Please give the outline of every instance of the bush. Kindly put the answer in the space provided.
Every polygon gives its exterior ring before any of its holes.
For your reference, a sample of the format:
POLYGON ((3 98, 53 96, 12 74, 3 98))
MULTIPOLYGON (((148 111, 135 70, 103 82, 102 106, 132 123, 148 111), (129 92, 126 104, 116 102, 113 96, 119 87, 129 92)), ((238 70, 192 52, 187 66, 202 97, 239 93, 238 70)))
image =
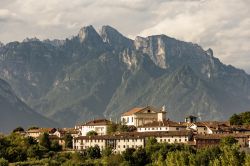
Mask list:
POLYGON ((8 166, 9 162, 8 164, 8 161, 3 158, 0 158, 0 166, 8 166))

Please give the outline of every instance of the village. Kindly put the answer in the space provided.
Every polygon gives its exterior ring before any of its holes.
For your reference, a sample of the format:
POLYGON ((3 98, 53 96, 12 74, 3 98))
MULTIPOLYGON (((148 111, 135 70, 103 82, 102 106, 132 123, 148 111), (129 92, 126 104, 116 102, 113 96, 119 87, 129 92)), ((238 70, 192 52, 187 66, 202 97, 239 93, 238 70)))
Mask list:
POLYGON ((106 119, 96 119, 80 124, 75 125, 75 128, 63 128, 59 129, 53 128, 31 128, 24 132, 25 136, 33 137, 38 140, 39 136, 45 133, 48 133, 51 140, 56 141, 65 149, 65 142, 64 138, 66 134, 71 135, 72 141, 72 151, 80 151, 92 147, 97 146, 102 150, 108 147, 112 149, 116 153, 120 153, 124 151, 128 148, 134 148, 145 147, 147 140, 153 137, 160 143, 179 144, 184 144, 192 146, 199 149, 200 148, 218 145, 221 139, 229 136, 235 138, 238 142, 239 146, 243 148, 250 148, 250 128, 239 125, 232 125, 227 121, 223 122, 217 121, 199 121, 198 117, 190 115, 185 118, 183 122, 175 122, 167 118, 167 112, 164 105, 162 108, 158 108, 151 106, 144 107, 137 107, 129 110, 121 115, 121 120, 118 124, 106 119), (128 129, 124 131, 112 129, 115 125, 119 125, 128 129))

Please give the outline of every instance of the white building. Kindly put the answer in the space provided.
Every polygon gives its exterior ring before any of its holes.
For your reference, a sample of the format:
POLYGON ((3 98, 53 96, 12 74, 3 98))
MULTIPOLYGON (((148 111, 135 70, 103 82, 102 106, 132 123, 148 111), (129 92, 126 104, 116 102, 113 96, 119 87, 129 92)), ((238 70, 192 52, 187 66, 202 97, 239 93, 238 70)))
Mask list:
POLYGON ((190 123, 188 126, 188 128, 193 130, 196 131, 197 134, 213 134, 213 131, 203 123, 201 122, 197 122, 195 123, 190 123))
POLYGON ((76 150, 82 150, 97 145, 99 146, 101 150, 105 148, 110 147, 116 152, 120 153, 128 148, 134 148, 145 147, 148 138, 155 137, 158 142, 163 143, 178 143, 187 144, 192 138, 192 132, 188 131, 168 131, 170 132, 164 131, 166 132, 141 132, 123 133, 116 135, 91 136, 80 136, 73 139, 73 149, 76 150))
POLYGON ((137 128, 137 132, 148 132, 165 131, 183 131, 187 129, 187 126, 179 123, 168 120, 164 120, 162 121, 155 121, 151 123, 145 124, 141 126, 138 126, 137 128))
POLYGON ((86 136, 88 132, 93 131, 97 132, 98 135, 106 135, 107 133, 107 129, 109 124, 111 124, 111 121, 104 119, 99 119, 95 120, 87 122, 79 127, 78 127, 82 136, 86 136))
POLYGON ((134 108, 126 112, 121 115, 121 121, 123 124, 136 126, 137 127, 145 124, 154 122, 155 121, 162 121, 166 119, 166 114, 165 107, 164 107, 160 109, 150 106, 146 106, 148 107, 142 107, 144 108, 138 107, 139 108, 134 108))

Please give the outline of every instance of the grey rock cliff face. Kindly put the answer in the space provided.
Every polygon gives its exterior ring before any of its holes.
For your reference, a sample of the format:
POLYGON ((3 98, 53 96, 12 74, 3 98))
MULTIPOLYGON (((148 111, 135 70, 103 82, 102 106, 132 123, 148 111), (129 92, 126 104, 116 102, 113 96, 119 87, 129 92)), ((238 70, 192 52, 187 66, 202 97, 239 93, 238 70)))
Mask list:
POLYGON ((199 45, 188 42, 184 42, 164 35, 159 35, 144 37, 136 37, 134 41, 126 37, 110 26, 104 26, 98 34, 92 25, 82 28, 76 36, 61 42, 41 41, 13 42, 7 44, 0 49, 0 76, 9 82, 16 94, 34 110, 66 126, 72 126, 77 122, 102 116, 117 118, 125 111, 136 106, 154 105, 159 107, 166 105, 171 118, 182 121, 185 115, 192 114, 199 116, 203 119, 219 120, 228 118, 232 113, 250 110, 250 76, 243 71, 223 64, 216 58, 211 49, 203 50, 199 45))

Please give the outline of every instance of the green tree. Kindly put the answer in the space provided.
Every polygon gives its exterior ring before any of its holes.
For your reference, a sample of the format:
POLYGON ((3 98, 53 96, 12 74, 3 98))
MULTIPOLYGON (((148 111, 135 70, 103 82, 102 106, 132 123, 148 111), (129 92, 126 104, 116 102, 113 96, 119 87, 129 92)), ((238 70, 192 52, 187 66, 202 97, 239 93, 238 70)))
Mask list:
POLYGON ((47 151, 47 149, 41 146, 37 145, 32 145, 34 146, 30 146, 27 150, 27 156, 30 158, 41 159, 45 154, 47 151))
POLYGON ((18 127, 14 129, 13 132, 13 133, 20 132, 24 132, 25 131, 22 127, 18 127))
POLYGON ((235 144, 237 144, 238 141, 233 137, 232 136, 228 136, 223 138, 222 138, 220 142, 220 145, 225 146, 231 146, 235 144))
POLYGON ((87 132, 86 136, 95 136, 99 134, 95 131, 91 130, 92 131, 87 132))
POLYGON ((101 153, 103 157, 104 156, 110 156, 113 152, 111 147, 106 147, 108 148, 103 149, 101 153))
POLYGON ((53 151, 57 152, 62 150, 62 146, 60 145, 58 141, 55 140, 51 142, 51 148, 49 148, 53 151))
POLYGON ((26 140, 25 138, 27 145, 36 145, 37 143, 36 139, 32 137, 28 137, 30 136, 26 137, 26 140))
POLYGON ((145 165, 150 162, 150 161, 146 153, 146 150, 145 149, 140 147, 141 148, 139 148, 135 151, 134 151, 132 156, 134 159, 134 164, 137 165, 145 165))
POLYGON ((221 151, 219 147, 217 146, 213 147, 209 147, 204 149, 200 149, 197 151, 195 156, 197 165, 209 166, 209 162, 211 162, 220 156, 222 152, 221 151))
POLYGON ((27 158, 26 148, 25 150, 23 147, 19 146, 11 146, 7 148, 6 151, 7 153, 6 160, 7 158, 9 162, 14 162, 25 161, 27 158))
POLYGON ((66 134, 64 137, 65 144, 65 148, 69 148, 72 149, 73 147, 73 138, 70 134, 66 134))
POLYGON ((38 129, 40 128, 36 126, 32 126, 27 129, 30 130, 38 129))
POLYGON ((48 149, 49 151, 51 144, 51 142, 49 138, 49 134, 47 133, 45 133, 41 135, 39 139, 39 144, 44 147, 48 149))
POLYGON ((115 123, 112 123, 108 125, 107 130, 107 134, 111 134, 116 132, 118 128, 119 125, 115 123))
POLYGON ((229 120, 231 125, 242 125, 243 123, 241 118, 240 115, 234 114, 230 117, 230 119, 229 120))
POLYGON ((189 159, 190 153, 183 151, 176 151, 174 152, 175 151, 171 152, 168 153, 166 162, 167 166, 182 166, 189 165, 189 159))
POLYGON ((244 166, 250 166, 250 154, 247 154, 245 157, 245 159, 244 166))
POLYGON ((220 161, 222 166, 239 166, 243 164, 241 163, 244 163, 243 153, 239 152, 239 146, 235 144, 231 146, 225 146, 221 147, 222 153, 220 156, 220 161))
POLYGON ((90 147, 86 149, 88 158, 95 159, 97 159, 101 157, 101 154, 100 149, 98 145, 93 146, 95 147, 90 147))
POLYGON ((244 112, 240 114, 243 124, 248 125, 250 124, 250 112, 244 112))
POLYGON ((122 125, 120 124, 117 129, 117 131, 122 132, 128 132, 129 131, 129 127, 126 125, 122 125))
POLYGON ((8 166, 9 164, 7 160, 3 158, 0 158, 0 166, 8 166))
POLYGON ((124 160, 128 162, 130 165, 134 165, 134 159, 133 154, 136 150, 133 148, 127 148, 126 150, 122 152, 122 156, 124 160))

